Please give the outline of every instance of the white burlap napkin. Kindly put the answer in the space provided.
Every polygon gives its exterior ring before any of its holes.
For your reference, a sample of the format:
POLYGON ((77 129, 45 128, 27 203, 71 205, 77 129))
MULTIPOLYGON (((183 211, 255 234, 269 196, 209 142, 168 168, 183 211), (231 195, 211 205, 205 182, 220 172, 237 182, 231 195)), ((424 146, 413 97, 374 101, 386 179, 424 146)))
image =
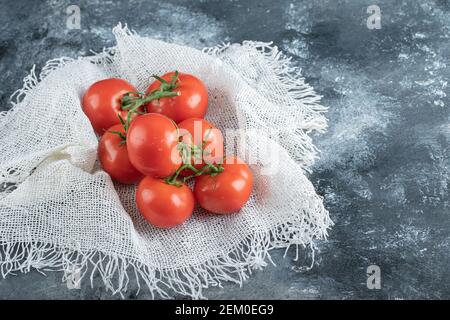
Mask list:
POLYGON ((291 245, 314 247, 314 240, 325 238, 332 223, 321 199, 304 173, 313 162, 317 152, 308 134, 313 131, 323 131, 326 127, 325 108, 319 104, 319 98, 288 59, 270 44, 247 41, 242 44, 224 45, 200 51, 192 48, 141 37, 119 24, 113 31, 118 45, 93 56, 74 59, 62 58, 48 62, 38 77, 33 70, 24 81, 24 86, 13 95, 13 108, 0 116, 0 272, 3 277, 14 271, 28 272, 32 267, 41 270, 64 270, 66 279, 76 269, 81 280, 87 280, 98 272, 107 287, 115 293, 126 292, 130 276, 135 277, 153 293, 166 298, 177 293, 196 298, 203 297, 202 288, 225 281, 242 283, 253 269, 265 266, 272 248, 287 248, 291 245), (80 106, 80 99, 87 88, 95 81, 109 77, 123 77, 143 92, 148 85, 152 74, 160 74, 177 69, 198 76, 208 86, 210 102, 207 118, 225 133, 229 153, 233 134, 237 139, 236 153, 250 163, 255 177, 254 191, 250 200, 238 215, 211 215, 197 208, 192 218, 181 226, 168 230, 154 228, 142 219, 136 209, 133 186, 115 185, 96 162, 97 138, 80 106))

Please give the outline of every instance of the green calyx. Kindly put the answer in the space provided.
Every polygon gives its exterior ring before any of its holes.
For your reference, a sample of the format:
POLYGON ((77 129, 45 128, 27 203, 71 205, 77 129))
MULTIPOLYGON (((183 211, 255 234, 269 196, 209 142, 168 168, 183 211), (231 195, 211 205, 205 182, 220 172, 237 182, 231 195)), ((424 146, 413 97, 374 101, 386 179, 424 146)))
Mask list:
POLYGON ((159 88, 154 91, 172 91, 172 90, 177 88, 178 86, 178 81, 179 75, 178 71, 175 71, 170 81, 166 81, 166 80, 156 75, 152 75, 155 79, 161 82, 161 84, 159 88))
POLYGON ((212 164, 205 164, 201 169, 197 169, 196 167, 191 164, 193 159, 195 164, 197 161, 201 161, 204 155, 208 155, 211 153, 204 150, 207 142, 206 140, 209 134, 209 131, 201 145, 189 144, 183 141, 178 142, 177 146, 182 160, 183 165, 179 167, 177 171, 172 175, 166 178, 165 177, 165 182, 171 185, 178 186, 178 187, 190 180, 196 177, 203 175, 209 175, 214 176, 224 171, 224 167, 220 164, 216 165, 212 164), (179 179, 179 174, 184 170, 190 170, 192 174, 179 179))
MULTIPOLYGON (((121 110, 128 111, 126 119, 123 119, 120 113, 118 116, 120 121, 123 126, 125 131, 125 135, 121 133, 120 137, 125 145, 126 141, 126 133, 127 133, 131 123, 132 117, 135 114, 145 114, 137 109, 141 107, 154 100, 158 100, 162 98, 179 96, 181 93, 172 91, 178 87, 178 71, 175 71, 175 73, 172 77, 171 81, 169 82, 159 77, 160 76, 153 75, 154 78, 161 82, 161 85, 156 89, 146 95, 144 93, 136 92, 127 92, 121 99, 121 110)), ((118 134, 118 132, 112 132, 110 133, 118 134)))
POLYGON ((191 163, 185 163, 177 169, 177 170, 172 176, 165 178, 165 182, 172 185, 179 187, 183 184, 192 179, 199 176, 204 175, 209 175, 214 176, 224 171, 224 168, 220 165, 206 164, 200 169, 195 168, 191 163), (193 174, 179 179, 179 174, 184 170, 189 170, 193 172, 193 174))
POLYGON ((178 87, 178 71, 175 71, 175 73, 172 77, 171 81, 169 82, 156 75, 152 75, 155 79, 161 82, 160 86, 156 89, 146 95, 142 93, 136 92, 129 92, 125 94, 122 98, 121 102, 121 106, 122 110, 128 110, 129 112, 136 113, 138 108, 148 103, 153 100, 158 100, 162 98, 179 96, 181 93, 172 91, 178 87))

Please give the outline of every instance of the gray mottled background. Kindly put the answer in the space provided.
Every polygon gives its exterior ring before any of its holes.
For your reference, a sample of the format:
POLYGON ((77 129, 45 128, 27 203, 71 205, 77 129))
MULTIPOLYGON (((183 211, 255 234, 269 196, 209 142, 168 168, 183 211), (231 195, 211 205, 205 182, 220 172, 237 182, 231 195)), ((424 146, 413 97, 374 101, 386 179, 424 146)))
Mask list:
MULTIPOLYGON (((407 1, 266 1, 258 0, 236 1, 44 1, 0 0, 0 110, 9 109, 9 95, 22 85, 22 79, 34 64, 41 68, 48 59, 63 56, 76 57, 114 44, 110 29, 120 21, 125 22, 140 34, 201 48, 225 41, 236 42, 251 40, 272 41, 293 58, 302 69, 305 77, 323 97, 323 103, 329 107, 329 131, 314 138, 322 153, 310 177, 326 204, 336 224, 330 233, 329 241, 320 243, 313 270, 307 271, 294 261, 295 251, 290 251, 284 260, 282 250, 272 253, 277 264, 256 272, 242 288, 232 285, 209 289, 204 293, 210 298, 264 298, 299 299, 322 298, 345 299, 370 298, 450 298, 450 113, 449 109, 450 45, 450 2, 445 0, 407 1), (368 290, 366 284, 366 269, 371 263, 381 267, 382 290, 368 290), (81 7, 81 30, 67 30, 65 9, 71 3, 81 7), (367 7, 376 3, 381 9, 381 30, 371 30, 366 27, 367 7)), ((101 285, 94 289, 84 285, 81 290, 68 290, 61 280, 61 274, 51 273, 44 277, 36 272, 0 280, 0 298, 111 298, 101 285)), ((150 298, 145 292, 137 298, 150 298)), ((128 298, 136 298, 131 289, 128 298)))

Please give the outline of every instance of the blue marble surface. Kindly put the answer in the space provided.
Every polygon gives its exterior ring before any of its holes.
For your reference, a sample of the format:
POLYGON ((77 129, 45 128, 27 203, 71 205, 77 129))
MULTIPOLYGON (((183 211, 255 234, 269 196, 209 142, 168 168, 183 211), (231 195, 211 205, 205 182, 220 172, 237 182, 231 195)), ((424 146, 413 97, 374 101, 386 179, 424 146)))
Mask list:
MULTIPOLYGON (((22 85, 22 80, 34 63, 41 68, 48 59, 63 56, 75 57, 113 45, 111 29, 119 21, 126 23, 140 34, 200 48, 226 42, 240 42, 244 40, 273 41, 301 67, 307 80, 323 98, 323 104, 329 107, 329 129, 326 134, 314 136, 314 140, 322 152, 310 177, 318 192, 324 196, 326 206, 336 224, 330 233, 329 240, 319 244, 313 270, 302 268, 311 258, 308 253, 301 253, 301 262, 294 261, 295 253, 292 249, 283 260, 284 251, 274 251, 272 255, 277 265, 256 272, 242 288, 226 283, 223 288, 210 288, 204 292, 210 298, 286 299, 435 298, 450 298, 450 112, 449 108, 450 54, 450 2, 445 0, 405 1, 341 1, 331 0, 309 1, 204 1, 45 1, 0 1, 0 111, 9 109, 9 95, 22 85), (81 30, 66 29, 66 7, 75 3, 81 8, 81 30), (371 265, 378 265, 381 271, 381 290, 368 290, 366 269, 371 265), (367 6, 377 4, 381 10, 381 29, 369 29, 367 25, 367 6)), ((115 299, 99 284, 94 290, 87 285, 78 290, 68 290, 59 273, 48 273, 46 277, 36 272, 0 279, 0 299, 22 298, 67 299, 115 299)), ((151 298, 149 294, 142 292, 137 299, 151 298)), ((136 298, 132 288, 125 297, 136 298)))

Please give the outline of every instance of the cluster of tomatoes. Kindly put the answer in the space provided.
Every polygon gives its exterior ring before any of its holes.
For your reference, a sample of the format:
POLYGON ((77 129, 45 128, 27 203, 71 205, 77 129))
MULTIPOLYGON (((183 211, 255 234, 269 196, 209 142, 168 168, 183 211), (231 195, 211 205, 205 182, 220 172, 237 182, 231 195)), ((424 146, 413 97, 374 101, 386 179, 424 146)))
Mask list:
POLYGON ((181 224, 191 216, 196 202, 207 211, 222 214, 238 212, 249 199, 253 184, 253 175, 247 164, 235 156, 223 157, 223 136, 219 129, 204 119, 208 106, 208 92, 203 82, 196 77, 187 73, 170 72, 161 77, 154 76, 155 80, 144 93, 140 93, 127 81, 117 78, 111 78, 99 81, 91 85, 83 96, 82 107, 97 134, 101 136, 98 148, 98 156, 104 170, 116 181, 127 184, 138 184, 136 192, 137 207, 144 218, 155 226, 165 228, 181 224), (187 184, 192 178, 195 182, 193 192, 187 184))

